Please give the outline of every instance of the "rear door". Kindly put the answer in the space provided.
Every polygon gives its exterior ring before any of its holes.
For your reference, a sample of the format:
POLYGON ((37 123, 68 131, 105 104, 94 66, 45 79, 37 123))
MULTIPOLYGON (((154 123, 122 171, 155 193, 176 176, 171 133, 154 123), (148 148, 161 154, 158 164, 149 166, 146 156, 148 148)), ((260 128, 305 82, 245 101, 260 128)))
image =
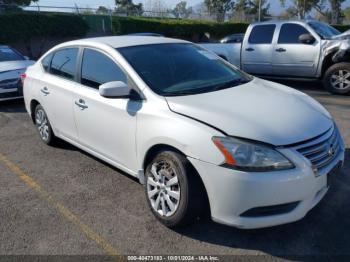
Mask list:
POLYGON ((317 35, 313 35, 304 25, 296 23, 283 23, 279 29, 277 42, 273 51, 273 71, 274 75, 287 76, 294 76, 313 77, 316 75, 320 52, 320 40, 317 35), (314 43, 310 44, 299 43, 299 37, 303 34, 311 34, 316 40, 314 43))
POLYGON ((276 26, 275 24, 259 24, 257 25, 253 25, 248 29, 247 33, 247 37, 245 37, 242 48, 242 69, 248 73, 264 75, 272 75, 272 51, 273 47, 272 43, 276 26))
POLYGON ((43 106, 54 129, 57 135, 60 135, 72 140, 77 140, 77 132, 74 119, 73 106, 73 94, 77 85, 76 81, 77 63, 79 48, 74 47, 70 48, 65 48, 55 51, 52 56, 48 55, 43 62, 44 73, 42 75, 41 79, 38 79, 35 84, 39 87, 43 106))

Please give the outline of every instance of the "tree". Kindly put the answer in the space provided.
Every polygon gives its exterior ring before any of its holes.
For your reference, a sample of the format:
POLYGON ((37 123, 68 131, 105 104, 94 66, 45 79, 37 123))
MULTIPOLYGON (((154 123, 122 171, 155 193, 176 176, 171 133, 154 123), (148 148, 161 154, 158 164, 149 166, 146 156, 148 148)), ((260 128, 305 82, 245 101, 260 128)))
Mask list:
POLYGON ((279 19, 284 20, 289 20, 295 17, 293 15, 292 13, 287 10, 289 9, 282 11, 278 16, 279 19))
POLYGON ((240 0, 235 4, 234 11, 235 11, 233 17, 231 17, 235 20, 240 21, 247 21, 247 17, 249 6, 249 1, 247 0, 240 0))
POLYGON ((191 13, 193 12, 192 7, 187 8, 187 3, 186 1, 182 1, 178 3, 172 11, 173 15, 177 18, 188 18, 191 13))
POLYGON ((169 10, 166 4, 163 0, 148 0, 145 5, 146 7, 147 14, 148 16, 167 17, 171 10, 169 10))
POLYGON ((234 8, 235 4, 236 3, 232 0, 205 0, 204 2, 208 9, 210 14, 212 15, 212 14, 216 15, 216 20, 219 22, 223 22, 225 19, 227 12, 228 12, 234 8))
POLYGON ((236 4, 234 8, 236 15, 240 16, 240 21, 247 20, 247 17, 254 18, 254 20, 258 20, 259 16, 259 1, 261 6, 261 11, 260 16, 261 14, 261 18, 263 21, 263 18, 270 15, 269 13, 270 5, 267 0, 261 0, 261 2, 258 0, 239 0, 236 4))
POLYGON ((350 21, 350 7, 346 7, 348 8, 345 8, 343 12, 346 20, 349 21, 350 21))
POLYGON ((259 2, 261 1, 260 6, 261 4, 261 11, 260 15, 262 20, 263 20, 263 18, 268 16, 270 15, 269 13, 270 5, 268 2, 268 0, 250 0, 249 3, 249 9, 248 13, 255 16, 256 21, 257 20, 259 16, 259 2))
POLYGON ((329 21, 333 24, 340 24, 343 16, 341 10, 341 6, 344 1, 345 3, 345 0, 329 0, 329 3, 332 11, 331 14, 331 21, 329 21))
POLYGON ((132 0, 115 0, 116 6, 116 10, 114 10, 118 13, 124 13, 127 15, 141 15, 143 12, 143 6, 140 2, 140 4, 134 4, 132 0))
POLYGON ((33 2, 37 2, 39 0, 0 0, 0 11, 3 10, 7 10, 5 11, 12 10, 20 10, 22 6, 23 7, 28 6, 33 2))
POLYGON ((343 17, 341 6, 344 1, 345 3, 345 0, 328 0, 328 6, 326 0, 306 0, 306 5, 309 8, 304 14, 311 10, 312 8, 316 10, 318 13, 317 17, 327 21, 330 23, 335 24, 340 24, 343 17))
POLYGON ((291 4, 287 10, 292 16, 296 16, 300 19, 305 19, 307 13, 309 13, 314 7, 317 11, 317 9, 322 10, 324 5, 323 5, 325 0, 293 0, 289 1, 285 0, 280 0, 281 3, 283 7, 285 7, 287 2, 291 4))

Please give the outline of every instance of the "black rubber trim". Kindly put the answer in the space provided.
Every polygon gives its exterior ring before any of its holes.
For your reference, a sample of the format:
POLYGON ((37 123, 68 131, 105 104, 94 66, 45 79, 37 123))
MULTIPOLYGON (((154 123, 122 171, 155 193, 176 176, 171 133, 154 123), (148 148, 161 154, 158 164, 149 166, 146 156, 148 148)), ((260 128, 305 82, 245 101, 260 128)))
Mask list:
POLYGON ((286 145, 277 146, 275 147, 282 148, 293 147, 304 144, 317 139, 321 137, 327 133, 332 127, 336 127, 334 126, 331 127, 324 132, 316 136, 309 139, 294 143, 286 145))
POLYGON ((243 217, 260 217, 276 215, 285 214, 290 212, 294 210, 300 202, 298 200, 297 202, 293 202, 284 204, 269 206, 258 207, 250 209, 246 211, 239 216, 243 217))

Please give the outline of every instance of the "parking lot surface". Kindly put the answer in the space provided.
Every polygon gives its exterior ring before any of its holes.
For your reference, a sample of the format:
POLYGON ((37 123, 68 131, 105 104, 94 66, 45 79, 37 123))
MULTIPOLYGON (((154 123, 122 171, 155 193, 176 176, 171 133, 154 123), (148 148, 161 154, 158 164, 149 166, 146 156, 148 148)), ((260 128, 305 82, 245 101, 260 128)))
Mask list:
POLYGON ((343 169, 334 179, 332 187, 321 203, 316 207, 301 221, 291 224, 270 228, 245 231, 217 224, 208 219, 201 220, 192 226, 176 230, 169 229, 160 224, 152 215, 145 200, 143 186, 126 174, 64 142, 54 147, 48 147, 41 142, 31 121, 24 108, 23 100, 0 103, 0 255, 39 254, 43 255, 136 254, 148 255, 163 254, 186 254, 197 255, 201 254, 224 255, 267 255, 279 258, 290 255, 350 255, 350 210, 349 206, 350 186, 350 97, 333 96, 318 88, 318 84, 306 83, 293 83, 294 86, 311 95, 324 105, 333 115, 341 130, 346 144, 346 161, 343 169))

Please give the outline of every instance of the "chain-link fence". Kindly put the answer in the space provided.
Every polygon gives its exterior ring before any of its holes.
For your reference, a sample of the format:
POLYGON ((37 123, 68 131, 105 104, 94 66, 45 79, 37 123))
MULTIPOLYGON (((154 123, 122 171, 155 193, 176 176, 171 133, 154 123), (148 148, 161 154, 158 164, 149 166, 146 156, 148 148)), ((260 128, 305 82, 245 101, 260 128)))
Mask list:
MULTIPOLYGON (((182 12, 173 9, 161 8, 152 8, 152 10, 147 10, 147 9, 140 11, 136 10, 128 11, 122 11, 121 8, 101 6, 98 8, 93 8, 86 6, 76 6, 39 5, 38 3, 34 3, 29 6, 22 7, 14 4, 2 4, 0 0, 0 13, 5 13, 17 11, 35 13, 63 13, 80 15, 85 20, 89 27, 92 34, 108 34, 113 32, 113 16, 124 17, 131 16, 135 16, 155 18, 182 19, 188 19, 208 21, 231 21, 243 23, 250 23, 258 20, 258 14, 247 14, 243 12, 228 12, 224 14, 220 14, 213 12, 209 12, 204 6, 201 8, 189 8, 182 12)), ((266 17, 262 17, 262 19, 271 19, 266 17)))
POLYGON ((49 12, 72 13, 83 15, 93 15, 116 16, 131 16, 154 17, 161 18, 184 19, 191 19, 213 21, 219 20, 224 21, 251 22, 258 20, 258 14, 246 14, 242 11, 238 12, 228 12, 224 14, 220 13, 210 12, 204 7, 195 9, 194 8, 190 8, 182 12, 167 8, 152 8, 152 10, 147 10, 147 9, 140 11, 135 10, 133 11, 121 11, 120 8, 104 6, 97 8, 93 8, 86 6, 84 7, 75 5, 73 6, 40 5, 36 3, 29 6, 23 7, 12 4, 1 4, 0 0, 0 12, 5 12, 17 10, 36 12, 49 12))

